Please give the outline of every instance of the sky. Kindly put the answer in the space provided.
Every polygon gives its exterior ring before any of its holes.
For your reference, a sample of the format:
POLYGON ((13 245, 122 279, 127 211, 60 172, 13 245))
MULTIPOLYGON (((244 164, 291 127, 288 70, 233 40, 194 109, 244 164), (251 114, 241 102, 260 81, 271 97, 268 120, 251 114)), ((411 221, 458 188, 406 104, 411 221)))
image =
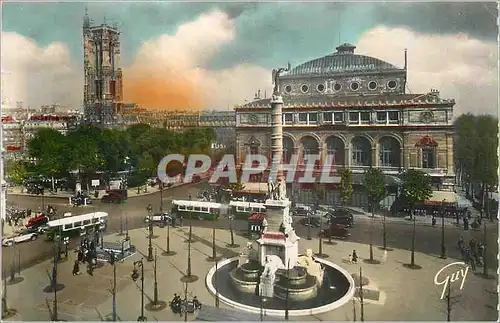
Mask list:
POLYGON ((432 3, 274 2, 243 3, 229 2, 123 2, 16 3, 4 0, 2 7, 2 103, 14 107, 17 101, 35 107, 45 104, 57 103, 73 108, 81 108, 83 87, 83 64, 82 19, 86 8, 94 23, 116 24, 121 31, 121 65, 123 69, 125 101, 134 102, 151 109, 209 109, 226 110, 253 99, 257 90, 272 92, 271 70, 289 63, 294 67, 309 60, 331 54, 340 43, 348 42, 357 45, 356 53, 376 57, 400 67, 404 66, 404 49, 408 48, 408 90, 412 93, 426 93, 433 89, 439 89, 442 97, 456 99, 455 115, 468 112, 498 114, 498 35, 496 3, 432 3))

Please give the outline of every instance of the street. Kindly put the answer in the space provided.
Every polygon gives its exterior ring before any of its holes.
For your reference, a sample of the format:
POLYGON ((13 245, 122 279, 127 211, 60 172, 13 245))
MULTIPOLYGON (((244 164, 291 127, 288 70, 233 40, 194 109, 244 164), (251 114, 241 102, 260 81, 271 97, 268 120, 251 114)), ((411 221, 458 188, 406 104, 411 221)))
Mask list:
MULTIPOLYGON (((66 206, 67 202, 61 199, 46 200, 45 205, 52 203, 57 207, 59 213, 68 212, 75 214, 90 213, 94 211, 101 211, 109 213, 108 234, 117 233, 125 229, 125 222, 130 230, 145 226, 143 219, 146 214, 146 208, 148 204, 152 204, 154 212, 159 211, 160 199, 160 193, 131 198, 123 205, 105 204, 95 200, 93 205, 87 207, 73 208, 66 206)), ((2 259, 4 264, 10 264, 14 259, 17 265, 20 259, 22 269, 28 267, 49 257, 53 252, 53 244, 44 241, 42 236, 37 241, 22 243, 10 248, 3 248, 2 259)), ((375 246, 382 246, 382 224, 381 219, 357 218, 355 226, 349 230, 351 234, 347 241, 369 244, 371 239, 375 246)), ((441 230, 440 226, 433 227, 416 225, 416 251, 432 255, 439 255, 441 243, 441 230)), ((413 227, 410 222, 406 223, 386 221, 387 235, 387 247, 392 248, 411 250, 413 227)), ((457 245, 460 235, 467 241, 471 238, 482 240, 483 233, 482 229, 465 231, 459 228, 445 227, 445 241, 447 256, 458 259, 460 255, 457 245)), ((205 183, 176 187, 163 191, 163 210, 170 210, 172 200, 180 198, 186 199, 190 193, 194 198, 198 190, 207 184, 205 183)), ((496 268, 498 249, 498 230, 496 225, 489 224, 487 228, 487 260, 490 268, 496 268)), ((41 199, 36 197, 16 196, 8 196, 8 202, 22 208, 31 208, 36 211, 40 206, 41 199)), ((302 239, 306 239, 308 235, 308 228, 295 221, 295 230, 302 239)), ((245 220, 233 220, 233 227, 236 231, 245 232, 248 228, 245 220)), ((212 223, 207 221, 192 220, 193 227, 212 227, 212 223)), ((221 229, 229 229, 229 222, 226 217, 221 217, 216 226, 221 229)), ((311 236, 315 239, 320 229, 316 228, 311 228, 311 236)), ((361 257, 365 256, 368 250, 356 250, 361 257)), ((75 246, 79 239, 73 239, 70 243, 71 248, 75 246)))
MULTIPOLYGON (((90 213, 97 211, 107 212, 109 216, 108 221, 107 234, 116 233, 123 229, 124 232, 126 223, 129 229, 138 228, 144 226, 144 217, 147 215, 146 208, 150 203, 153 207, 153 212, 159 211, 160 203, 160 192, 128 199, 123 205, 115 204, 102 203, 98 200, 94 200, 92 205, 74 208, 69 206, 67 200, 62 198, 45 198, 45 207, 49 204, 54 205, 60 215, 66 212, 70 212, 74 215, 90 213)), ((2 247, 2 261, 4 265, 3 270, 14 261, 18 267, 19 260, 22 269, 33 265, 53 255, 53 244, 46 241, 44 241, 44 237, 40 237, 35 241, 18 244, 13 247, 2 247)), ((171 201, 174 199, 187 199, 190 193, 195 198, 196 194, 200 188, 204 187, 207 183, 198 183, 179 186, 167 189, 163 193, 163 209, 168 212, 171 207, 171 201)), ((42 197, 19 196, 9 195, 7 198, 7 203, 23 209, 30 208, 34 211, 41 209, 42 197)), ((77 239, 71 239, 69 247, 72 248, 76 247, 77 239)))

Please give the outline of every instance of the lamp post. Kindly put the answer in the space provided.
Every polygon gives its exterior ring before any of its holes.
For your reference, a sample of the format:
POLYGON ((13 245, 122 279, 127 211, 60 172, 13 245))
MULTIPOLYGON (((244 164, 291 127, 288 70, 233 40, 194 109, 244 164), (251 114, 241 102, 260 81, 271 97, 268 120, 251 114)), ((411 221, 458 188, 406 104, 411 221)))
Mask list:
POLYGON ((290 259, 288 259, 287 266, 287 278, 288 282, 287 283, 286 293, 285 304, 285 320, 288 321, 289 319, 289 291, 289 287, 288 283, 290 278, 290 259))
POLYGON ((158 296, 158 291, 157 272, 157 255, 156 250, 155 248, 154 266, 154 291, 153 296, 154 294, 153 301, 153 306, 159 305, 157 304, 159 303, 158 296))
POLYGON ((307 240, 312 240, 311 233, 311 213, 312 212, 308 211, 307 220, 308 218, 307 233, 307 240))
POLYGON ((172 256, 176 254, 176 252, 172 251, 170 248, 170 231, 171 221, 168 221, 165 219, 167 229, 166 236, 166 249, 162 254, 166 256, 172 256))
POLYGON ((107 251, 107 252, 110 257, 110 263, 113 267, 113 283, 111 291, 112 297, 112 321, 117 321, 116 304, 116 258, 114 252, 111 252, 107 251))
MULTIPOLYGON (((191 250, 192 232, 192 211, 190 211, 189 214, 189 228, 188 247, 188 255, 187 272, 187 276, 190 277, 192 273, 191 270, 191 250)), ((192 198, 190 193, 189 198, 190 202, 192 198)))
POLYGON ((159 186, 160 184, 160 206, 159 211, 162 215, 163 213, 163 182, 160 181, 159 186))
POLYGON ((150 221, 148 225, 148 232, 149 230, 148 239, 148 252, 147 261, 154 261, 152 244, 153 226, 152 222, 150 221))
POLYGON ((58 309, 57 304, 58 306, 57 297, 58 286, 57 281, 57 266, 59 258, 59 248, 54 246, 54 248, 56 252, 54 256, 52 272, 52 289, 54 294, 53 305, 51 321, 58 321, 58 309))
POLYGON ((445 259, 447 258, 446 254, 445 237, 445 228, 444 213, 445 215, 444 209, 445 201, 447 200, 443 200, 441 203, 441 253, 440 257, 441 259, 445 259))
POLYGON ((138 321, 147 321, 147 319, 144 315, 144 266, 143 259, 137 261, 134 261, 133 265, 134 265, 133 271, 131 275, 132 280, 135 281, 140 277, 141 281, 141 313, 137 320, 138 321), (141 269, 141 274, 139 275, 137 268, 138 267, 142 268, 141 269))

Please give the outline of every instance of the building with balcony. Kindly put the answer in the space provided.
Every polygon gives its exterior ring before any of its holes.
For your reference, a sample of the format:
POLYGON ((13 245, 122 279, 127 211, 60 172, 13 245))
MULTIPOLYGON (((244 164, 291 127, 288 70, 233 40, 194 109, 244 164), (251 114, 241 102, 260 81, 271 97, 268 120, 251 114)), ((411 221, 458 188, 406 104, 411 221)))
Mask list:
MULTIPOLYGON (((405 66, 401 68, 373 57, 355 54, 355 45, 343 44, 332 54, 306 62, 291 69, 279 77, 279 88, 284 101, 283 114, 283 138, 284 162, 288 163, 294 153, 299 156, 297 168, 303 171, 304 158, 306 154, 320 155, 318 170, 325 165, 328 156, 332 159, 334 169, 349 168, 353 173, 354 193, 352 203, 361 207, 367 203, 362 184, 364 171, 370 167, 379 167, 385 172, 387 185, 394 188, 400 181, 397 175, 405 169, 413 168, 420 169, 432 176, 434 189, 438 191, 452 191, 454 183, 453 152, 453 108, 456 101, 441 98, 438 90, 432 90, 428 93, 416 94, 406 92, 407 69, 405 52, 405 66)), ((271 110, 270 99, 260 99, 249 103, 236 107, 236 147, 238 164, 242 167, 246 154, 253 153, 269 155, 271 150, 271 110)), ((312 184, 288 183, 287 191, 297 202, 308 203, 312 201, 312 184)), ((340 204, 339 184, 329 184, 326 199, 328 204, 340 204)), ((266 178, 257 178, 256 181, 265 182, 266 178)), ((255 185, 262 190, 265 185, 255 185)))
POLYGON ((3 134, 3 145, 7 158, 13 158, 20 157, 25 152, 27 143, 36 133, 40 128, 52 128, 64 134, 68 131, 75 128, 81 120, 81 116, 77 115, 32 115, 27 119, 18 120, 8 115, 6 116, 2 116, 1 123, 3 134))
POLYGON ((179 112, 166 115, 164 125, 168 130, 177 131, 181 131, 188 128, 198 127, 211 128, 215 131, 216 137, 214 148, 219 148, 234 147, 235 137, 236 115, 234 111, 210 111, 206 110, 201 112, 179 112))

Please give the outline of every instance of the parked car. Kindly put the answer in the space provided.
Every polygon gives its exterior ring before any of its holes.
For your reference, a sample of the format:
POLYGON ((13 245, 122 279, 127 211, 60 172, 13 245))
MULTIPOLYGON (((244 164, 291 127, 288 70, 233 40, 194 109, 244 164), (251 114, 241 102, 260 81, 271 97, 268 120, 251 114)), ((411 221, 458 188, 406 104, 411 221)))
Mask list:
POLYGON ((310 206, 302 205, 296 205, 291 211, 292 216, 306 216, 310 214, 312 214, 312 209, 310 206))
POLYGON ((344 239, 348 238, 351 234, 348 231, 347 227, 343 225, 334 223, 331 223, 327 229, 323 229, 320 233, 321 238, 337 238, 344 239))
POLYGON ((42 215, 37 216, 29 219, 27 225, 26 223, 26 228, 29 229, 37 231, 38 228, 45 225, 49 222, 49 217, 45 215, 42 214, 42 215))
POLYGON ((28 241, 33 241, 37 239, 38 234, 35 232, 30 232, 27 230, 20 232, 12 235, 3 239, 2 241, 2 245, 8 247, 12 246, 15 244, 28 241))
POLYGON ((117 204, 121 203, 125 200, 127 199, 127 190, 118 190, 112 189, 114 190, 108 190, 106 194, 101 198, 101 202, 104 203, 113 203, 117 204))
POLYGON ((329 219, 329 223, 334 223, 344 225, 347 227, 353 227, 355 223, 353 214, 352 213, 349 209, 345 208, 337 208, 330 210, 328 214, 329 219))
POLYGON ((163 227, 168 224, 172 223, 172 218, 170 214, 166 212, 162 212, 164 213, 155 213, 151 215, 147 215, 144 219, 145 224, 146 223, 152 223, 159 226, 159 227, 163 227))

